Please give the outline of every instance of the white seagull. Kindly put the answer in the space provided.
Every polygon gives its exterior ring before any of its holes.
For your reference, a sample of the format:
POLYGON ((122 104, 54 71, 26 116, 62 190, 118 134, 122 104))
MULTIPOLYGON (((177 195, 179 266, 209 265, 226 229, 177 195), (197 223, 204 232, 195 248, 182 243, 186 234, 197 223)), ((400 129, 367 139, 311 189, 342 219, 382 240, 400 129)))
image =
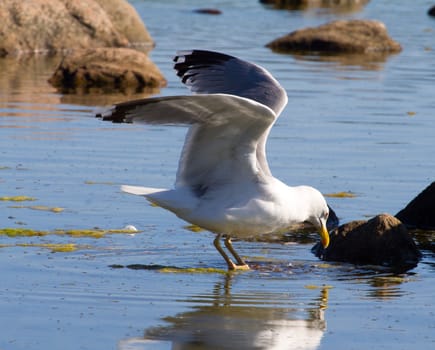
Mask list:
POLYGON ((319 230, 323 247, 328 247, 329 237, 326 223, 329 213, 328 205, 320 192, 311 186, 290 187, 273 176, 267 163, 265 146, 271 128, 287 103, 286 92, 274 77, 262 67, 222 53, 199 50, 177 52, 174 61, 177 74, 194 95, 148 98, 116 104, 96 117, 116 123, 183 124, 190 125, 180 158, 174 187, 169 189, 129 186, 121 186, 122 191, 144 197, 151 202, 174 213, 184 220, 217 234, 213 244, 225 260, 229 270, 250 268, 232 247, 231 237, 249 237, 285 230, 296 224, 309 222, 319 230), (221 246, 220 241, 223 236, 226 248, 235 259, 235 264, 221 246))

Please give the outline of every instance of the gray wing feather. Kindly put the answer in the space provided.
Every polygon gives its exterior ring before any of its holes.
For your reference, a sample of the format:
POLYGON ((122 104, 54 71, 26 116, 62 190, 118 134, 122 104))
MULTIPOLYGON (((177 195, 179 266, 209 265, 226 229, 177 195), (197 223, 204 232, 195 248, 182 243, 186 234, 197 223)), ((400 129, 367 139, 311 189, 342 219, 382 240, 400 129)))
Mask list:
POLYGON ((285 91, 275 78, 266 70, 259 66, 232 56, 216 52, 200 50, 193 50, 191 51, 182 51, 178 52, 174 59, 175 63, 174 68, 184 84, 194 93, 220 93, 231 94, 251 99, 257 102, 265 105, 272 109, 278 117, 287 102, 287 95, 285 91))
POLYGON ((190 186, 196 189, 204 189, 211 183, 215 184, 235 181, 239 178, 254 177, 269 175, 269 169, 264 167, 265 159, 259 159, 258 153, 263 154, 264 140, 262 136, 267 132, 277 117, 269 107, 252 100, 236 96, 223 94, 199 95, 160 97, 127 102, 116 105, 97 116, 104 120, 119 123, 176 124, 192 124, 187 135, 179 163, 176 182, 176 186, 190 186))

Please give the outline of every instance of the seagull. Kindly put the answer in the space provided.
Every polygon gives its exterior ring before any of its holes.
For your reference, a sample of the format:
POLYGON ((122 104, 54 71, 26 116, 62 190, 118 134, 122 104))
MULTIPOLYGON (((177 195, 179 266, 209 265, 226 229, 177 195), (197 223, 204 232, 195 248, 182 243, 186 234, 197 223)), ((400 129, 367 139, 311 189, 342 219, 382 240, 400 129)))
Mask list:
POLYGON ((297 224, 308 222, 316 227, 321 236, 321 244, 326 248, 330 242, 326 223, 330 212, 324 196, 315 188, 308 186, 290 187, 272 175, 266 156, 266 141, 272 127, 288 101, 286 91, 267 70, 257 65, 223 53, 202 50, 178 51, 174 59, 176 73, 193 94, 189 95, 155 97, 119 103, 96 115, 100 119, 117 123, 135 123, 176 125, 183 124, 189 126, 180 158, 174 186, 170 189, 122 185, 121 190, 128 193, 145 197, 149 202, 168 210, 184 220, 216 234, 214 246, 224 259, 229 270, 246 270, 250 268, 233 247, 231 239, 250 237, 284 231, 297 224), (222 237, 228 252, 234 257, 235 262, 230 258, 221 245, 222 237))

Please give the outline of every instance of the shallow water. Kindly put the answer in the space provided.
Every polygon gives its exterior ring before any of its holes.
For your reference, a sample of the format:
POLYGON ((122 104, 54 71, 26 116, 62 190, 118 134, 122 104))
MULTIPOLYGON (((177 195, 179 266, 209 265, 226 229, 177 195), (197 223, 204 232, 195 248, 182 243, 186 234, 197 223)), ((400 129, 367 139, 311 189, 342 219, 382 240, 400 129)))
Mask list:
MULTIPOLYGON (((432 244, 424 245, 422 262, 407 274, 396 276, 375 268, 323 263, 309 253, 317 235, 287 243, 235 242, 235 247, 255 266, 252 271, 229 275, 205 268, 225 269, 224 262, 212 247, 212 234, 185 229, 186 223, 160 209, 149 206, 142 199, 120 193, 120 183, 167 186, 173 182, 178 156, 184 138, 185 128, 105 124, 92 117, 95 107, 141 96, 60 95, 46 82, 58 60, 34 58, 18 62, 8 59, 0 61, 0 196, 29 196, 36 200, 23 202, 0 201, 0 228, 11 227, 47 231, 45 236, 12 237, 0 235, 0 263, 2 280, 0 286, 0 349, 176 349, 251 348, 262 349, 429 349, 434 347, 435 309, 433 302, 435 262, 432 244), (118 229, 130 224, 139 228, 140 234, 109 233, 101 237, 55 234, 52 230, 118 229), (40 244, 75 244, 73 252, 53 252, 53 247, 40 244), (63 208, 55 213, 49 208, 63 208)), ((347 190, 356 194, 356 198, 328 198, 342 222, 369 217, 382 212, 396 213, 434 180, 435 68, 433 40, 435 21, 425 15, 430 2, 372 1, 359 11, 316 9, 305 11, 276 10, 253 1, 205 1, 199 7, 217 7, 224 13, 218 17, 192 13, 199 5, 193 0, 175 1, 133 1, 157 44, 151 55, 169 81, 161 95, 187 93, 173 72, 171 58, 177 49, 202 48, 223 51, 258 63, 269 69, 288 91, 289 104, 271 133, 268 145, 269 161, 275 175, 290 184, 309 184, 328 194, 347 190), (348 60, 275 54, 263 46, 272 39, 298 28, 315 25, 339 18, 369 18, 384 21, 392 37, 404 47, 402 53, 371 62, 359 57, 348 60)))

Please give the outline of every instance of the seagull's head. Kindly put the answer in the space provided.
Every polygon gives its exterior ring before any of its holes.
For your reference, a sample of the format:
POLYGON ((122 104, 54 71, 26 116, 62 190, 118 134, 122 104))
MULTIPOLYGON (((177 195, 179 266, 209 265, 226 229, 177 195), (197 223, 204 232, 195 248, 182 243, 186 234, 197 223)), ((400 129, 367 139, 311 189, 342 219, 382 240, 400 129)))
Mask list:
POLYGON ((329 237, 329 233, 326 224, 328 217, 329 213, 329 209, 326 205, 326 209, 321 211, 318 216, 311 218, 310 222, 317 228, 321 238, 321 243, 323 247, 323 248, 327 248, 329 244, 330 239, 329 237))
POLYGON ((321 193, 317 190, 311 187, 304 186, 307 193, 309 197, 309 203, 308 216, 307 221, 316 227, 320 235, 321 239, 321 243, 324 248, 328 247, 330 239, 329 238, 329 234, 326 223, 328 219, 329 213, 329 208, 325 199, 321 193))

